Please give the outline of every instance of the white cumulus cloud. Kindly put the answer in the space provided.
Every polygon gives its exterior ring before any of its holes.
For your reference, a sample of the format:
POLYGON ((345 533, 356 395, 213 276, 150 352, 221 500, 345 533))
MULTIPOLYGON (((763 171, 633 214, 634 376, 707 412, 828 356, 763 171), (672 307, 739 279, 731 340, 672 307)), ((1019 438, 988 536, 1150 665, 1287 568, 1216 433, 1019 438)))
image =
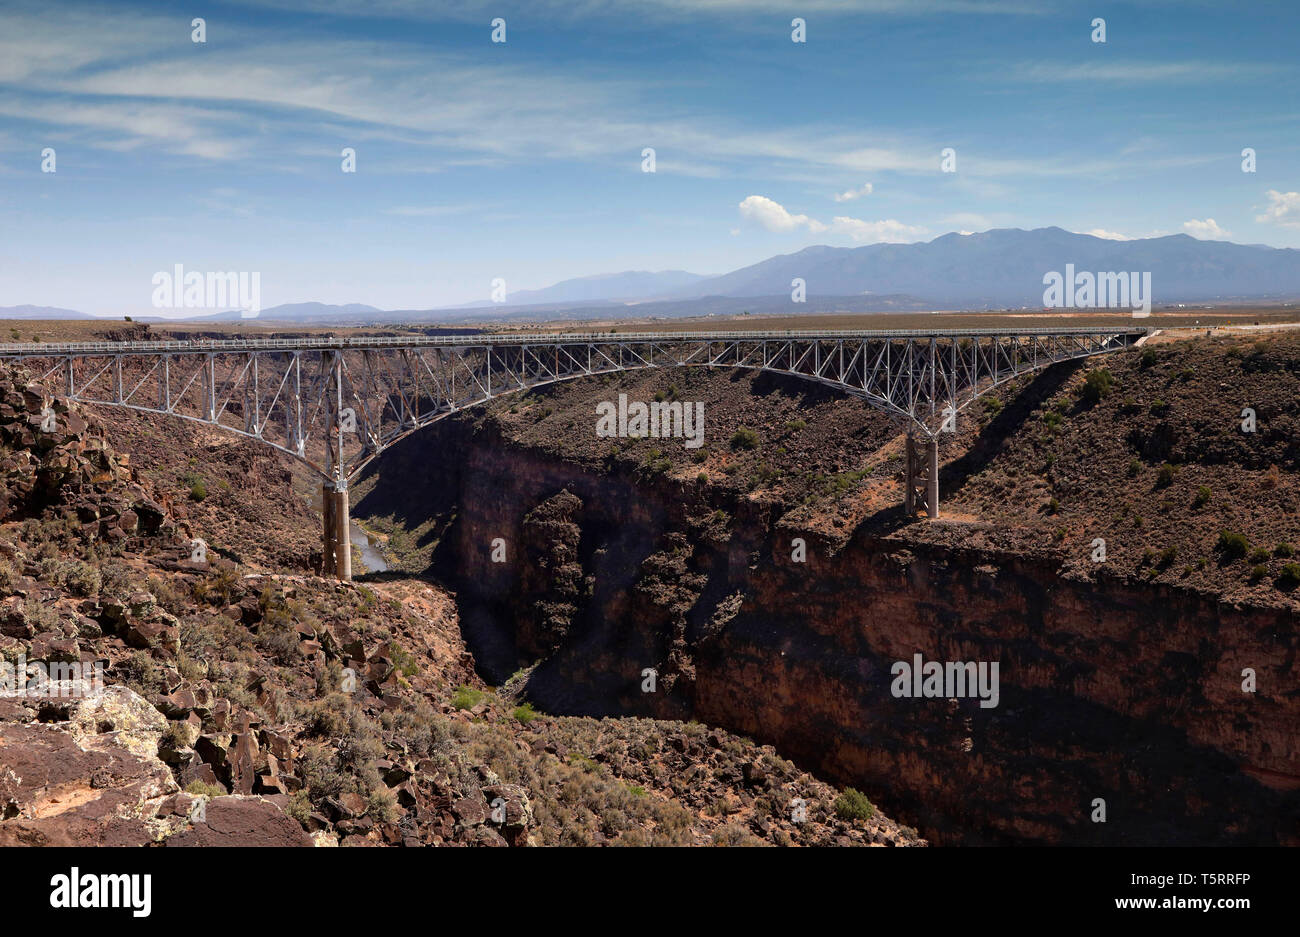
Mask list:
POLYGON ((905 224, 893 219, 870 221, 844 216, 836 216, 828 224, 804 214, 793 214, 775 200, 752 194, 738 205, 742 217, 774 232, 787 232, 803 230, 816 234, 825 233, 846 236, 857 242, 903 242, 916 239, 926 233, 924 228, 905 224))
POLYGON ((1131 238, 1123 234, 1099 228, 1094 228, 1082 233, 1102 239, 1121 241, 1131 240, 1131 238))
POLYGON ((1288 226, 1300 226, 1300 192, 1282 192, 1275 190, 1268 190, 1266 194, 1269 200, 1269 204, 1262 215, 1257 215, 1255 221, 1263 223, 1272 223, 1288 226))
POLYGON ((826 226, 804 214, 793 214, 780 204, 764 196, 750 195, 739 204, 739 210, 742 217, 757 223, 769 231, 778 232, 786 232, 804 228, 816 233, 826 230, 826 226))
POLYGON ((1228 237, 1229 233, 1220 227, 1212 217, 1202 220, 1191 219, 1183 223, 1182 228, 1190 235, 1199 239, 1221 240, 1228 237))

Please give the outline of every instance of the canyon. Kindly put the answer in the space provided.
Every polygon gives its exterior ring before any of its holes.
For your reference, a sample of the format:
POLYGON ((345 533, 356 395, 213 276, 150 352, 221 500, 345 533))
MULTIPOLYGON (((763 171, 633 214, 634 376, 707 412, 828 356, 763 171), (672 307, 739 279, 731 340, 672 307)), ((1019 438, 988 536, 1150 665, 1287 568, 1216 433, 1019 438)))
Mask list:
MULTIPOLYGON (((1258 359, 1241 394, 1269 412, 1275 428, 1230 454, 1215 445, 1225 432, 1186 440, 1166 414, 1158 432, 1121 431, 1099 446, 1090 434, 1105 416, 1152 410, 1140 384, 1156 383, 1188 398, 1187 420, 1207 419, 1189 406, 1215 375, 1177 376, 1233 357, 1202 361, 1203 348, 1162 348, 1157 362, 1115 364, 1123 394, 1090 410, 1076 402, 1082 369, 1058 369, 1004 395, 1021 437, 1038 432, 1044 414, 1068 413, 1072 427, 1044 443, 1059 448, 1085 441, 1093 453, 1047 482, 1059 494, 1076 491, 1085 465, 1099 493, 1131 474, 1134 447, 1199 448, 1212 457, 1180 456, 1178 488, 1213 477, 1220 513, 1191 519, 1161 483, 1128 483, 1133 502, 1169 504, 1160 520, 1142 524, 1140 553, 1120 498, 1077 498, 1076 513, 1040 504, 989 511, 999 484, 999 459, 1024 459, 1022 439, 990 440, 1001 412, 948 443, 950 504, 939 522, 914 523, 882 504, 894 489, 897 441, 882 418, 861 426, 861 461, 879 467, 852 505, 802 504, 712 469, 701 483, 689 452, 664 469, 664 440, 642 440, 629 447, 647 455, 625 460, 590 447, 576 426, 602 395, 660 390, 670 376, 619 380, 602 389, 568 386, 434 427, 388 453, 357 490, 357 515, 391 529, 424 532, 405 567, 433 576, 455 589, 464 632, 487 679, 502 683, 522 669, 522 693, 547 712, 702 720, 763 741, 820 776, 860 787, 935 843, 1300 843, 1300 686, 1296 666, 1296 608, 1290 587, 1238 581, 1232 563, 1215 551, 1212 526, 1242 522, 1254 543, 1276 535, 1280 557, 1295 526, 1293 477, 1271 488, 1277 458, 1292 471, 1295 447, 1272 391, 1296 380, 1295 345, 1255 350, 1257 355, 1283 354, 1276 367, 1258 359), (1001 700, 990 710, 974 699, 899 699, 889 693, 891 665, 919 653, 932 660, 1001 662, 1001 700), (1200 559, 1179 570, 1144 546, 1168 534, 1176 554, 1200 559), (1111 561, 1090 563, 1087 549, 1099 536, 1110 541, 1111 561), (493 562, 489 544, 500 537, 515 551, 506 562, 493 562), (657 675, 656 692, 642 692, 647 669, 657 675), (797 539, 806 543, 806 562, 792 561, 797 539), (1232 487, 1265 502, 1252 510, 1232 487), (1107 822, 1093 822, 1101 801, 1107 822)), ((736 396, 768 442, 783 431, 781 397, 797 401, 806 391, 762 379, 709 375, 679 394, 704 396, 710 418, 736 396)), ((727 431, 710 427, 711 462, 734 457, 714 440, 727 431)))
POLYGON ((1 773, 0 842, 331 845, 772 844, 787 845, 1298 844, 1300 836, 1300 711, 1296 576, 1300 339, 1281 335, 1170 340, 1099 362, 1055 367, 986 394, 942 440, 941 517, 909 517, 900 509, 904 452, 899 427, 862 402, 780 376, 702 369, 588 378, 508 396, 450 417, 392 446, 352 488, 354 516, 370 540, 354 584, 322 579, 316 479, 273 450, 205 428, 102 407, 82 413, 15 375, 0 384, 0 650, 7 659, 101 663, 111 692, 98 704, 0 700, 1 773), (621 398, 702 407, 704 440, 600 437, 599 408, 621 398), (997 698, 895 695, 894 666, 923 661, 997 663, 997 698), (192 562, 190 538, 206 540, 209 561, 192 562), (41 427, 52 400, 59 431, 41 427), (1258 418, 1243 432, 1243 406, 1258 418))

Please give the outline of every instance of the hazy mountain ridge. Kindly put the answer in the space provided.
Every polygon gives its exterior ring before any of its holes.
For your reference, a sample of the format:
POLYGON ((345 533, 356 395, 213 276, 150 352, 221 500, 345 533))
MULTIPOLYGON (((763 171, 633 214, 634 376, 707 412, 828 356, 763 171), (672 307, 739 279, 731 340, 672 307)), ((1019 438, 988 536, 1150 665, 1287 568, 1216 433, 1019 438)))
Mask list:
POLYGON ((797 253, 778 256, 698 284, 697 288, 717 295, 756 296, 790 293, 793 278, 804 279, 808 296, 840 296, 863 292, 913 294, 940 304, 979 308, 1042 304, 1044 274, 1074 265, 1076 271, 1151 271, 1155 302, 1300 295, 1300 251, 1218 241, 1202 241, 1183 235, 1125 241, 1108 240, 1052 227, 1032 230, 999 229, 973 235, 947 234, 928 242, 909 244, 878 244, 855 248, 811 247, 797 253))
POLYGON ((96 317, 83 312, 55 307, 28 305, 0 306, 0 319, 18 319, 29 320, 52 319, 91 319, 96 317))
MULTIPOLYGON (((1073 264, 1076 272, 1151 272, 1153 303, 1300 298, 1300 250, 1199 240, 1183 234, 1119 242, 1051 227, 1030 230, 999 229, 968 235, 949 233, 927 242, 850 247, 810 246, 792 254, 778 255, 716 277, 680 271, 627 271, 565 280, 546 288, 508 293, 506 303, 484 302, 428 309, 383 310, 364 304, 290 303, 263 309, 255 319, 303 324, 374 325, 408 321, 422 322, 656 316, 671 318, 751 312, 854 312, 1041 307, 1044 275, 1073 264), (803 279, 808 303, 796 305, 790 301, 794 279, 803 279)), ((0 307, 0 318, 97 318, 79 312, 32 306, 0 307)), ((238 310, 194 316, 185 321, 227 322, 245 318, 238 310)), ((135 318, 147 322, 182 321, 146 313, 135 318)))

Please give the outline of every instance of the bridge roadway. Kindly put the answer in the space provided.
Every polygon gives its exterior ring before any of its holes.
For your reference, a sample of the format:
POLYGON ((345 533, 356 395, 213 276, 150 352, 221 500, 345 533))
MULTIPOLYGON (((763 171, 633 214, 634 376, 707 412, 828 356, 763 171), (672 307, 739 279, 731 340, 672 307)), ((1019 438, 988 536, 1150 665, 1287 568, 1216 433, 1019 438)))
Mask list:
POLYGON ((16 357, 48 357, 66 355, 139 354, 317 350, 379 350, 413 347, 463 347, 479 345, 560 345, 596 342, 764 341, 864 339, 950 339, 1016 336, 1023 338, 1083 335, 1106 336, 1124 333, 1148 334, 1157 329, 1141 327, 1119 329, 1113 326, 924 330, 807 330, 759 331, 569 332, 491 333, 437 336, 396 336, 308 337, 284 339, 201 339, 197 340, 52 343, 0 343, 0 359, 16 357))
POLYGON ((419 336, 311 336, 291 338, 0 344, 0 359, 25 364, 69 398, 83 403, 127 408, 200 422, 270 445, 305 463, 323 478, 323 573, 350 579, 348 481, 396 441, 460 409, 557 381, 628 370, 689 366, 764 370, 831 386, 903 421, 907 433, 904 507, 938 517, 938 433, 954 428, 957 414, 982 394, 1007 381, 1058 362, 1117 351, 1141 344, 1155 328, 1062 327, 881 330, 523 332, 419 336), (925 439, 923 457, 916 436, 925 439))

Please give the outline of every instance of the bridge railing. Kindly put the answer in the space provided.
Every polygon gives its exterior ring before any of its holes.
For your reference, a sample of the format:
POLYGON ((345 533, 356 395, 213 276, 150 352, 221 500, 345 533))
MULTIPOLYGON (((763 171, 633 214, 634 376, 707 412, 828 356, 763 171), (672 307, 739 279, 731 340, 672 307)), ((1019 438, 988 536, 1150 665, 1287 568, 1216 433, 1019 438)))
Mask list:
POLYGON ((51 357, 71 355, 155 353, 186 353, 404 348, 409 347, 463 347, 481 345, 560 345, 577 343, 743 341, 870 339, 966 338, 1024 336, 1051 336, 1055 337, 1146 334, 1153 330, 1147 327, 1102 326, 1065 328, 1012 328, 852 330, 714 331, 666 332, 503 333, 443 336, 371 336, 276 339, 208 339, 177 341, 152 341, 0 344, 0 357, 51 357))

